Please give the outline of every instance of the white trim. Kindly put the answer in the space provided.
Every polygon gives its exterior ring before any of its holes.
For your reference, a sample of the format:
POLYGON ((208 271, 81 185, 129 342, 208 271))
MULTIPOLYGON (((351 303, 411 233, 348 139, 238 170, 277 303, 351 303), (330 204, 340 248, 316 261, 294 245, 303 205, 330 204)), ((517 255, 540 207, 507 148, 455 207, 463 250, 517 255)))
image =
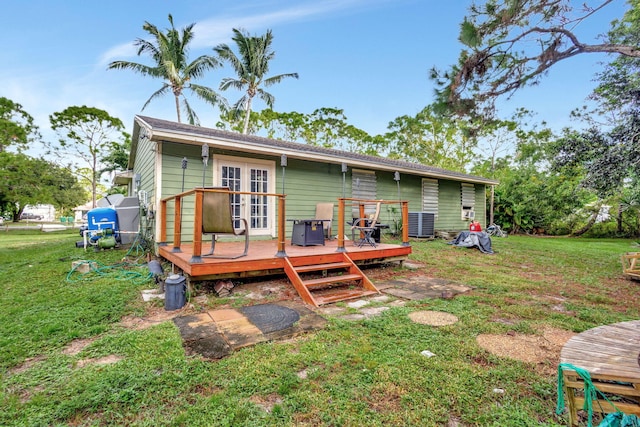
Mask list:
MULTIPOLYGON (((156 141, 151 140, 152 151, 155 146, 154 176, 155 181, 154 188, 154 198, 155 202, 154 204, 156 212, 155 213, 157 219, 159 212, 160 202, 162 198, 162 172, 163 168, 162 157, 162 144, 156 141)), ((160 236, 161 224, 159 220, 155 220, 155 236, 160 236)))
MULTIPOLYGON (((233 165, 242 167, 243 174, 248 175, 248 170, 252 167, 261 167, 267 170, 270 176, 268 184, 268 193, 276 193, 276 168, 275 161, 223 155, 214 155, 212 163, 212 181, 214 186, 219 185, 220 179, 220 168, 222 164, 229 165, 233 165)), ((251 230, 250 235, 268 235, 272 237, 276 237, 276 206, 277 202, 275 198, 269 196, 268 201, 268 211, 269 221, 267 229, 261 230, 251 230)), ((243 183, 249 183, 249 176, 243 176, 243 183)), ((248 189, 242 189, 242 191, 248 191, 248 189)))

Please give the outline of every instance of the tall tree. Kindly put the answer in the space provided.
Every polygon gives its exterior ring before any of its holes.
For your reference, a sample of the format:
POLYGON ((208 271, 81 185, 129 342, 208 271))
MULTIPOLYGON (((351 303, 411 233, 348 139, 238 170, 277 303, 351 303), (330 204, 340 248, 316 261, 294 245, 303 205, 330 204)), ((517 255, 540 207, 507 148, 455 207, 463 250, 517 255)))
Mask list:
POLYGON ((171 91, 174 96, 177 119, 181 123, 180 103, 181 99, 190 124, 199 124, 198 116, 192 108, 183 93, 187 89, 201 99, 213 105, 226 106, 226 101, 216 91, 208 87, 192 83, 197 79, 203 77, 206 71, 220 66, 219 61, 210 55, 203 55, 190 62, 188 60, 188 46, 194 36, 193 28, 195 24, 191 24, 179 31, 174 26, 172 15, 167 16, 172 27, 163 32, 154 25, 146 21, 142 28, 155 38, 151 41, 138 38, 133 44, 138 47, 137 55, 148 54, 153 61, 154 65, 147 65, 123 60, 111 62, 107 69, 129 69, 145 76, 163 80, 162 87, 151 95, 142 107, 143 111, 153 99, 164 95, 171 91))
POLYGON ((9 146, 15 146, 19 150, 27 148, 30 143, 39 140, 40 136, 37 125, 36 127, 33 117, 24 110, 22 105, 4 97, 0 97, 0 152, 4 152, 9 146))
POLYGON ((53 147, 53 151, 61 158, 70 161, 69 165, 77 173, 91 184, 93 205, 95 207, 97 188, 103 166, 100 159, 113 149, 114 144, 124 144, 125 139, 124 126, 120 119, 112 117, 105 111, 98 108, 71 106, 61 112, 57 112, 49 116, 52 129, 56 131, 59 137, 59 145, 53 147), (83 167, 90 172, 82 173, 83 167))
MULTIPOLYGON (((632 57, 640 57, 640 48, 638 44, 619 39, 609 38, 603 42, 586 43, 581 41, 574 30, 579 24, 595 15, 614 0, 594 0, 587 3, 565 0, 486 0, 472 5, 469 14, 462 23, 459 39, 464 45, 457 64, 444 73, 433 69, 432 78, 440 85, 437 93, 441 102, 458 112, 475 111, 480 105, 491 112, 495 98, 505 94, 509 94, 524 86, 537 84, 548 69, 557 63, 582 53, 610 53, 632 57)), ((633 11, 638 9, 638 1, 630 0, 629 4, 633 11)))
POLYGON ((0 211, 7 210, 11 211, 14 221, 18 221, 23 208, 28 204, 52 204, 60 210, 68 210, 86 201, 86 194, 73 174, 65 168, 43 159, 33 158, 21 153, 2 152, 0 156, 0 211))
POLYGON ((388 125, 389 132, 384 135, 384 145, 379 148, 381 152, 387 153, 389 157, 459 171, 465 171, 471 164, 475 158, 474 149, 477 144, 476 133, 476 126, 470 126, 466 123, 453 117, 437 114, 431 104, 414 116, 402 116, 395 119, 388 125))
POLYGON ((234 29, 232 39, 236 44, 240 57, 226 44, 221 44, 213 48, 220 58, 220 59, 229 63, 236 73, 237 78, 224 78, 220 85, 220 90, 227 91, 230 87, 244 92, 244 95, 234 104, 233 108, 236 113, 244 112, 244 124, 242 133, 247 134, 253 98, 257 96, 266 103, 272 110, 275 99, 273 95, 265 91, 261 86, 268 87, 274 85, 289 77, 298 78, 298 73, 281 74, 270 77, 266 76, 269 71, 270 62, 274 59, 275 53, 271 48, 273 37, 271 29, 261 36, 252 36, 242 30, 234 29))
MULTIPOLYGON (((250 114, 249 132, 255 134, 260 133, 272 138, 303 143, 365 154, 377 155, 374 139, 366 132, 354 126, 349 124, 343 110, 335 108, 322 107, 315 110, 310 114, 294 112, 277 112, 268 108, 250 114)), ((217 124, 219 128, 241 132, 243 124, 231 111, 222 116, 217 124)))

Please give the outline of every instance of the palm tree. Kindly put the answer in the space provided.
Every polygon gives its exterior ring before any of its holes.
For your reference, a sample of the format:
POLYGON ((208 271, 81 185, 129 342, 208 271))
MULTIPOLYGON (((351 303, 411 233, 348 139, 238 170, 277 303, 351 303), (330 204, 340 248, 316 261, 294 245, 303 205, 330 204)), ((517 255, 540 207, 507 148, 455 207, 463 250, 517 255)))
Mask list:
POLYGON ((180 97, 183 101, 183 106, 188 117, 189 123, 199 125, 198 117, 189 104, 183 92, 186 88, 200 98, 214 105, 226 106, 226 100, 211 88, 191 83, 191 81, 201 77, 206 71, 221 66, 220 62, 212 56, 203 55, 189 63, 187 58, 188 46, 194 36, 192 24, 179 31, 175 29, 172 14, 167 15, 172 28, 163 32, 147 21, 142 28, 155 38, 151 41, 137 39, 133 44, 138 47, 137 55, 148 54, 156 64, 152 66, 126 61, 115 61, 108 64, 108 69, 129 69, 146 76, 164 80, 162 87, 150 96, 142 108, 143 111, 152 100, 171 91, 174 96, 178 122, 181 122, 180 107, 180 97))
POLYGON ((247 134, 253 97, 257 96, 261 99, 272 109, 275 98, 269 93, 263 90, 261 86, 268 87, 279 82, 285 78, 290 77, 299 78, 297 73, 280 74, 276 76, 265 78, 269 70, 269 62, 274 58, 275 53, 271 48, 273 37, 270 29, 262 36, 251 36, 247 33, 237 29, 233 29, 234 35, 232 39, 237 45, 240 57, 235 54, 227 44, 221 44, 213 48, 220 59, 229 63, 237 73, 237 78, 223 78, 219 89, 224 91, 230 88, 245 91, 244 96, 232 107, 238 115, 243 109, 245 114, 242 134, 247 134))

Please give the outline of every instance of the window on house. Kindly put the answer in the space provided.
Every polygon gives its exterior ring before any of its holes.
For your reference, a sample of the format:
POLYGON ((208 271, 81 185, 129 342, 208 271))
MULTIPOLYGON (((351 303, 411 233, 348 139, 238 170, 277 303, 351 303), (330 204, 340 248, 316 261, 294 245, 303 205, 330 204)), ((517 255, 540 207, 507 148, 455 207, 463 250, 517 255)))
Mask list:
POLYGON ((475 216, 474 208, 475 210, 475 188, 474 184, 461 183, 461 213, 462 219, 473 219, 475 216))
MULTIPOLYGON (((357 199, 376 200, 376 176, 374 171, 357 170, 353 169, 352 172, 352 198, 357 199)), ((375 204, 365 205, 365 214, 371 214, 375 212, 375 204)), ((358 206, 353 206, 353 217, 359 217, 359 210, 358 206)))
POLYGON ((438 203, 439 187, 437 179, 432 179, 422 178, 422 212, 433 213, 436 219, 438 215, 438 203))

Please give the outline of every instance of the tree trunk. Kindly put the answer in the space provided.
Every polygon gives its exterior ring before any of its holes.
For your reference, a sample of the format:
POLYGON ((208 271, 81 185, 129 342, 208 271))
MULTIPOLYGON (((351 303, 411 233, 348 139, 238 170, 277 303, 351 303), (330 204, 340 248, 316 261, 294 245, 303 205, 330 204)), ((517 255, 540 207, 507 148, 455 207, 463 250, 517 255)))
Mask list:
POLYGON ((622 203, 619 203, 617 215, 617 232, 619 235, 622 234, 623 230, 623 207, 622 203))
POLYGON ((599 208, 597 211, 593 213, 591 217, 585 226, 575 232, 571 234, 571 236, 576 237, 580 236, 588 231, 595 223, 599 213, 599 208))
POLYGON ((178 123, 181 123, 180 109, 179 102, 179 97, 178 95, 174 95, 175 99, 175 103, 177 115, 177 119, 178 123))
POLYGON ((247 134, 249 125, 250 114, 251 110, 252 99, 250 96, 247 101, 247 105, 245 113, 244 123, 243 130, 242 134, 247 134))

